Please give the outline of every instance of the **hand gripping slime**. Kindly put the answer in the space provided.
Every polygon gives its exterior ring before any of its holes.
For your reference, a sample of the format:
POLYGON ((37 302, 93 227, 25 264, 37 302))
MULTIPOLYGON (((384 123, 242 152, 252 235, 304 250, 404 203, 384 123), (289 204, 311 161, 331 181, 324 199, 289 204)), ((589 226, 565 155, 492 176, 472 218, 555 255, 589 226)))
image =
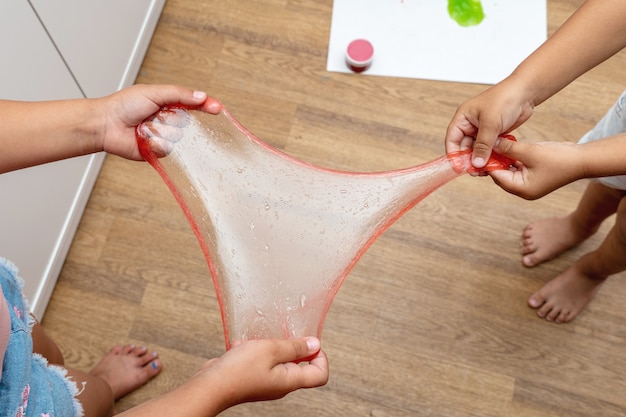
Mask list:
MULTIPOLYGON (((481 172, 471 167, 469 151, 444 156, 431 162, 410 168, 378 173, 353 173, 321 168, 295 159, 269 146, 244 128, 220 105, 218 114, 210 114, 195 108, 174 107, 164 108, 137 127, 137 139, 142 156, 156 169, 168 186, 186 215, 206 257, 220 306, 227 350, 238 340, 277 337, 321 336, 324 321, 331 304, 343 281, 357 261, 376 239, 398 218, 437 188, 467 172, 481 172)), ((485 170, 507 169, 513 161, 494 154, 485 170)))

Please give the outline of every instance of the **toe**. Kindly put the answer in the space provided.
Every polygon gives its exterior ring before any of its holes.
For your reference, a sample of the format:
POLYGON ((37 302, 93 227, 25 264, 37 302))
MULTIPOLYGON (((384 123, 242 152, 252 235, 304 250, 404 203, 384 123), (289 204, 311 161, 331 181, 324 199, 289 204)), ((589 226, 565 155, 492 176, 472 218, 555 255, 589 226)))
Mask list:
POLYGON ((147 365, 149 363, 158 359, 158 354, 155 352, 147 352, 139 358, 140 360, 140 365, 143 366, 147 365))
POLYGON ((569 312, 567 311, 560 311, 560 313, 556 316, 554 320, 556 324, 566 323, 568 322, 569 312))
POLYGON ((528 243, 530 243, 532 242, 533 230, 532 226, 529 225, 525 227, 522 232, 521 241, 528 243))
POLYGON ((542 318, 544 318, 547 320, 551 320, 553 317, 553 306, 546 303, 544 303, 538 308, 537 313, 537 315, 542 318))
POLYGON ((146 354, 147 352, 147 348, 144 346, 135 346, 127 353, 140 357, 146 354))
POLYGON ((528 299, 528 305, 532 308, 536 309, 540 307, 544 304, 545 300, 537 293, 531 295, 528 299))
POLYGON ((162 369, 162 365, 161 360, 155 359, 148 362, 142 367, 138 371, 136 375, 137 380, 136 383, 136 388, 144 384, 153 378, 158 374, 159 374, 162 369))
POLYGON ((548 309, 546 310, 542 309, 538 309, 536 313, 538 317, 543 318, 545 318, 547 314, 548 314, 550 310, 548 309))
POLYGON ((135 350, 136 346, 132 344, 128 345, 126 345, 121 348, 121 352, 119 353, 125 354, 129 354, 133 352, 135 350))
POLYGON ((556 320, 559 316, 561 312, 560 310, 556 308, 552 308, 545 316, 545 319, 548 321, 556 321, 556 320))
POLYGON ((113 346, 110 350, 110 353, 117 355, 123 352, 123 347, 118 345, 117 346, 113 346))
POLYGON ((528 238, 525 238, 520 241, 520 249, 522 254, 525 255, 533 252, 537 249, 536 248, 532 241, 528 238))
POLYGON ((522 257, 522 264, 527 267, 532 267, 538 264, 538 262, 535 258, 534 254, 528 254, 522 257))
POLYGON ((159 359, 155 359, 150 362, 149 369, 150 377, 154 376, 160 372, 162 368, 162 364, 160 360, 159 359))
POLYGON ((564 314, 563 313, 561 319, 563 323, 567 323, 571 321, 575 318, 576 314, 572 311, 569 311, 564 314))

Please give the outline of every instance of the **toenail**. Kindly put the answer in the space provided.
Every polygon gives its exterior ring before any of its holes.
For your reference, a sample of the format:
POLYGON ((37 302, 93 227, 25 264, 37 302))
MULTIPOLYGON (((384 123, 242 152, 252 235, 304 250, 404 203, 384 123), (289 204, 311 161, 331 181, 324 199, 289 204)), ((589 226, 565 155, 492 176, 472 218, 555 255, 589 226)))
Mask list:
POLYGON ((158 365, 156 361, 152 361, 151 364, 152 369, 156 370, 158 367, 158 365))

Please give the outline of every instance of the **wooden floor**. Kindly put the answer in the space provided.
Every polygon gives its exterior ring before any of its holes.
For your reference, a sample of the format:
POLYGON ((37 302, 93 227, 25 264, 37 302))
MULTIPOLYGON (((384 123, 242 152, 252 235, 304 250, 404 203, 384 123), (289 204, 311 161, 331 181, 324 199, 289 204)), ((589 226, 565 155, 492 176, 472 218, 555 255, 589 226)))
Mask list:
MULTIPOLYGON (((586 183, 574 183, 538 201, 528 202, 503 192, 488 179, 463 176, 438 189, 394 224, 366 253, 347 278, 334 301, 324 326, 323 345, 331 361, 331 379, 324 388, 295 392, 276 402, 243 404, 225 412, 224 416, 373 417, 427 416, 446 417, 493 416, 626 416, 626 273, 609 280, 589 307, 571 324, 557 325, 540 320, 526 304, 526 297, 600 242, 610 225, 580 247, 538 268, 523 268, 518 251, 520 232, 527 221, 566 213, 574 208, 586 183)), ((333 73, 325 71, 332 1, 278 0, 235 1, 168 0, 137 81, 141 83, 177 83, 200 89, 221 100, 234 116, 259 137, 291 155, 314 164, 342 170, 377 171, 420 165, 444 154, 443 135, 456 106, 486 86, 480 85, 333 73)), ((149 165, 108 156, 103 167, 43 322, 64 352, 68 364, 87 370, 113 345, 130 341, 158 351, 166 367, 160 376, 119 403, 120 411, 178 385, 208 359, 224 352, 222 325, 206 262, 185 217, 159 176, 149 165)), ((603 115, 625 87, 626 54, 621 54, 587 74, 540 107, 530 121, 514 133, 523 141, 575 141, 603 115)), ((583 1, 549 0, 549 34, 583 1)))

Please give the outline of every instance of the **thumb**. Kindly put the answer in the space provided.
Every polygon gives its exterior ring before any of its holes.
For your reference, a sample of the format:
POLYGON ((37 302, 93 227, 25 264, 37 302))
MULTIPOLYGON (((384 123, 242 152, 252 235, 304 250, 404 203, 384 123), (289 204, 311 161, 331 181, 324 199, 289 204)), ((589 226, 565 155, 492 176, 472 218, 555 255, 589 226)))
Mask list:
POLYGON ((293 339, 289 339, 292 345, 293 351, 293 357, 289 360, 298 362, 307 360, 314 356, 320 351, 321 345, 320 340, 315 337, 304 337, 306 338, 293 339))
POLYGON ((293 362, 300 363, 300 365, 288 364, 286 369, 292 370, 288 375, 298 387, 309 388, 325 385, 328 381, 329 373, 328 362, 324 352, 320 348, 320 340, 314 337, 305 337, 307 338, 291 339, 290 341, 297 357, 293 362), (302 362, 308 362, 308 364, 302 366, 302 362), (295 368, 299 372, 292 372, 295 368))
POLYGON ((493 150, 499 154, 507 157, 515 161, 524 162, 524 156, 527 155, 527 150, 530 145, 524 143, 509 139, 505 137, 501 136, 496 141, 494 145, 493 150))
POLYGON ((501 130, 495 127, 485 126, 481 126, 476 136, 475 142, 473 146, 472 159, 472 165, 476 168, 483 168, 487 163, 491 155, 492 150, 501 132, 501 130))

